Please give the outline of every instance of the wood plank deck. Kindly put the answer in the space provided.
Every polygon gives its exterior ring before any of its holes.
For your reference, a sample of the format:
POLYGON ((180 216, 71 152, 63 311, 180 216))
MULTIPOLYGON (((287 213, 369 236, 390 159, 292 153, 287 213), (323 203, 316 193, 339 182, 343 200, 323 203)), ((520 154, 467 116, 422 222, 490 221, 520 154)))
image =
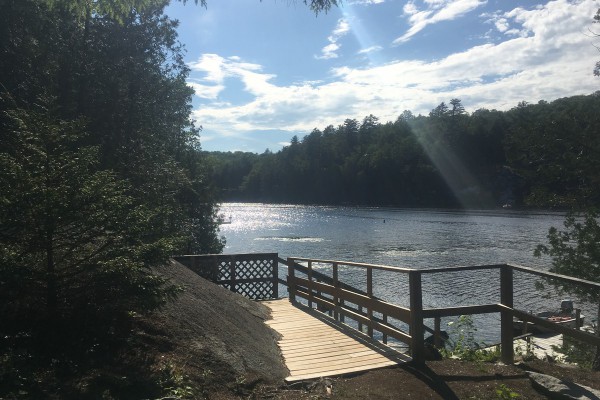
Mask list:
POLYGON ((391 366, 410 361, 410 357, 371 339, 368 336, 343 325, 329 317, 303 306, 297 307, 291 304, 289 299, 279 299, 260 302, 271 309, 272 319, 265 322, 280 334, 281 338, 278 343, 290 374, 286 381, 293 381, 346 374, 391 366))

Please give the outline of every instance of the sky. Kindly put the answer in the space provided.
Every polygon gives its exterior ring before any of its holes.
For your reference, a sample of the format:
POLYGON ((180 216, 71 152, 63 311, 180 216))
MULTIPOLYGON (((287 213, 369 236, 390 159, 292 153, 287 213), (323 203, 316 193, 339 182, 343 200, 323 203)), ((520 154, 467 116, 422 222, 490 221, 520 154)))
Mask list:
POLYGON ((179 21, 179 39, 186 47, 185 61, 191 69, 188 84, 194 89, 192 117, 202 129, 200 141, 204 151, 277 152, 296 135, 301 139, 315 128, 322 130, 329 125, 338 126, 347 118, 361 120, 372 113, 381 122, 393 121, 405 110, 425 115, 442 102, 458 98, 469 113, 481 108, 507 110, 524 101, 532 103, 600 91, 600 78, 592 76, 594 65, 600 58, 600 39, 591 33, 600 31, 600 24, 593 24, 593 17, 600 6, 599 0, 528 0, 344 0, 340 6, 316 15, 300 0, 208 0, 206 9, 189 0, 186 5, 174 1, 166 10, 167 15, 179 21))

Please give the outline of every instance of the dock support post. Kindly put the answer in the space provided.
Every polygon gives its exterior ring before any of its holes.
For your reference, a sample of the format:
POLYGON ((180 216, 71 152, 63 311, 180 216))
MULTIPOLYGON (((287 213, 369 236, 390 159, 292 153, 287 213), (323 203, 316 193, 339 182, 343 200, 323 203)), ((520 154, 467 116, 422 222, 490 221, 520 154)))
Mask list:
POLYGON ((411 347, 411 354, 414 364, 421 365, 425 363, 424 355, 424 343, 423 312, 422 297, 421 272, 413 270, 409 272, 409 284, 410 306, 410 325, 411 347))
MULTIPOLYGON (((511 364, 514 362, 513 339, 513 316, 511 311, 504 309, 501 312, 501 360, 506 364, 511 364)), ((508 265, 504 265, 500 270, 500 284, 501 304, 512 309, 513 307, 513 271, 512 267, 508 265)))

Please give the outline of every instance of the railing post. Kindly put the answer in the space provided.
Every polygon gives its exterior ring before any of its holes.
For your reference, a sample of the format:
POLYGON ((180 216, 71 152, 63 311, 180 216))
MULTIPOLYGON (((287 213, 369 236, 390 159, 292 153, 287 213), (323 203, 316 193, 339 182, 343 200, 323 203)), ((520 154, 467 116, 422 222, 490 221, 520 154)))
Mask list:
POLYGON ((230 256, 230 271, 231 287, 231 291, 237 293, 236 271, 235 265, 236 261, 234 256, 230 256))
POLYGON ((278 297, 279 277, 278 268, 279 270, 278 262, 278 258, 279 260, 278 254, 275 254, 273 261, 273 298, 277 299, 278 297))
MULTIPOLYGON (((307 276, 310 283, 312 283, 312 261, 308 261, 308 269, 307 276)), ((308 307, 312 309, 313 305, 313 300, 312 302, 313 296, 313 289, 311 288, 310 287, 308 295, 309 293, 308 307)))
POLYGON ((369 298, 368 316, 370 323, 368 327, 368 334, 370 338, 373 338, 373 309, 371 305, 370 306, 373 296, 373 277, 372 268, 367 268, 367 294, 369 298))
MULTIPOLYGON (((386 333, 382 333, 382 342, 385 344, 389 343, 388 342, 388 336, 386 333)), ((387 314, 383 314, 383 324, 386 325, 387 325, 388 321, 388 317, 387 314)))
MULTIPOLYGON (((363 324, 360 320, 358 323, 358 331, 362 333, 363 333, 363 324)), ((362 316, 363 312, 363 308, 360 304, 358 307, 358 311, 362 316)))
POLYGON ((338 312, 339 306, 339 298, 337 294, 337 291, 339 287, 338 272, 338 263, 334 262, 332 267, 332 271, 333 285, 335 288, 335 292, 333 297, 334 309, 334 318, 335 320, 339 320, 340 313, 338 312))
MULTIPOLYGON (((512 364, 514 361, 513 338, 513 316, 511 311, 503 309, 501 312, 501 360, 506 364, 512 364)), ((501 304, 512 309, 513 307, 513 271, 512 267, 508 265, 504 265, 500 270, 500 284, 501 304)), ((528 322, 522 321, 526 324, 528 322)))
MULTIPOLYGON (((225 264, 228 259, 224 258, 221 259, 218 255, 213 255, 210 260, 211 260, 209 267, 208 273, 211 274, 211 279, 215 282, 219 284, 221 281, 226 280, 227 272, 225 269, 227 266, 226 264, 221 265, 222 260, 225 264)), ((198 266, 203 269, 207 268, 200 263, 198 266)), ((227 289, 231 290, 231 283, 227 289)))
POLYGON ((424 342, 423 313, 422 296, 421 271, 409 271, 409 284, 410 306, 410 325, 411 347, 411 355, 414 363, 418 365, 424 364, 424 342))
POLYGON ((294 279, 295 277, 294 260, 295 259, 287 257, 288 272, 288 276, 287 280, 288 284, 288 290, 289 298, 291 303, 296 303, 295 296, 295 281, 294 279))

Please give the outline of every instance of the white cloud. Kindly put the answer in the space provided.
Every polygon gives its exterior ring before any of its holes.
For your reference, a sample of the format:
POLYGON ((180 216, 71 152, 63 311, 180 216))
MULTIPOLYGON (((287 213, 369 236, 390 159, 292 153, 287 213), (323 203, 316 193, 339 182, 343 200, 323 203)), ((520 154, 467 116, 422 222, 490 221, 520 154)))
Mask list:
POLYGON ((358 51, 358 54, 366 54, 374 52, 381 51, 383 47, 376 45, 375 46, 371 46, 367 48, 362 49, 358 51))
POLYGON ((218 97, 219 93, 225 89, 225 85, 204 85, 200 83, 192 81, 188 81, 187 85, 194 89, 195 95, 201 98, 205 99, 216 100, 218 97))
POLYGON ((339 48, 340 46, 336 43, 330 43, 330 44, 324 47, 323 46, 322 52, 320 56, 317 56, 318 59, 326 59, 337 58, 338 56, 336 52, 339 48))
MULTIPOLYGON (((246 132, 278 130, 300 135, 307 134, 315 127, 323 128, 330 124, 337 125, 346 118, 361 118, 371 113, 383 121, 393 120, 405 109, 412 110, 415 114, 428 112, 442 101, 458 97, 470 111, 481 107, 503 109, 513 107, 520 101, 536 102, 541 99, 549 101, 560 97, 590 93, 598 89, 598 80, 591 75, 598 55, 585 33, 599 5, 593 0, 572 1, 556 0, 533 10, 515 9, 505 14, 506 25, 527 35, 514 37, 504 36, 504 42, 479 45, 434 61, 412 60, 397 61, 378 66, 361 68, 345 67, 334 69, 329 81, 309 81, 283 86, 274 84, 274 75, 266 73, 260 65, 249 63, 234 57, 225 58, 214 54, 203 55, 198 62, 191 64, 194 73, 201 73, 204 77, 190 83, 209 99, 215 99, 215 95, 227 85, 226 77, 242 80, 246 91, 253 95, 253 99, 240 105, 229 105, 215 102, 206 104, 194 111, 194 116, 210 135, 242 135, 246 132)), ((431 5, 437 0, 429 0, 431 5)))
POLYGON ((368 5, 381 4, 385 2, 385 0, 353 0, 346 2, 350 5, 368 5))
POLYGON ((323 47, 320 55, 316 55, 315 58, 320 59, 329 59, 338 57, 337 51, 340 47, 338 40, 347 34, 350 30, 350 26, 347 20, 343 18, 340 18, 337 23, 336 26, 328 38, 329 44, 323 47))
POLYGON ((453 20, 487 3, 487 0, 424 0, 426 8, 422 10, 419 9, 414 0, 408 2, 403 9, 404 15, 408 16, 409 23, 410 27, 408 31, 393 41, 393 44, 399 44, 405 42, 429 25, 444 21, 453 20))
POLYGON ((413 15, 418 13, 419 11, 417 7, 414 2, 410 1, 404 5, 403 10, 404 14, 407 15, 413 15))
POLYGON ((260 96, 269 85, 268 81, 276 75, 260 73, 263 67, 257 64, 242 62, 239 56, 234 56, 227 58, 222 57, 216 54, 203 54, 198 61, 189 64, 191 70, 197 72, 206 74, 202 79, 190 80, 188 83, 195 91, 198 96, 202 98, 217 100, 219 95, 225 88, 225 78, 236 78, 241 80, 247 92, 256 96, 260 96))
POLYGON ((508 21, 504 18, 500 18, 494 22, 497 30, 502 33, 503 33, 509 30, 509 26, 508 21))
POLYGON ((333 31, 331 37, 330 35, 329 40, 336 40, 348 33, 350 29, 350 26, 347 20, 343 19, 339 19, 337 24, 333 31))

